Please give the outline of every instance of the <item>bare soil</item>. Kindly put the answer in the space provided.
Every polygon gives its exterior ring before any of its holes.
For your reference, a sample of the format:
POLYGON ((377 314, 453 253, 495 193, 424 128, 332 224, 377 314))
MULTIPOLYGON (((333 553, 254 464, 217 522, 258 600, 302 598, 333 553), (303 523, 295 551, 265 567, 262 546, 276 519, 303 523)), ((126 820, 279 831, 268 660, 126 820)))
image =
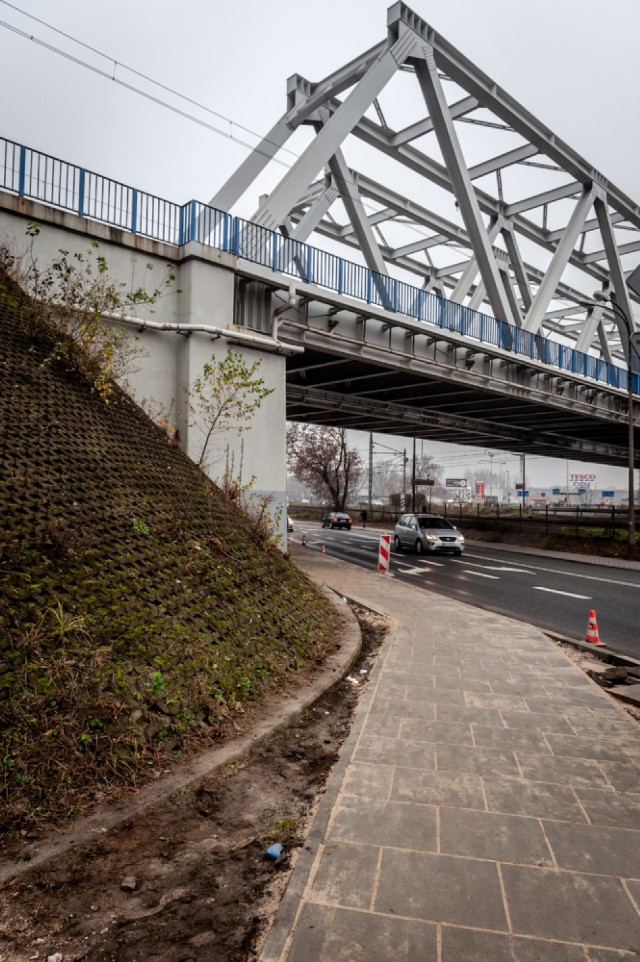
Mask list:
MULTIPOLYGON (((301 718, 262 742, 248 754, 187 789, 183 789, 145 814, 126 820, 91 844, 78 847, 41 867, 26 870, 0 891, 0 962, 35 962, 59 954, 63 962, 249 962, 256 959, 317 803, 351 725, 352 718, 387 627, 382 618, 354 606, 361 625, 364 646, 351 674, 360 684, 343 679, 326 692, 301 718), (267 848, 278 841, 284 852, 274 861, 266 857, 267 848)), ((15 858, 29 861, 31 849, 47 839, 29 832, 15 858)))

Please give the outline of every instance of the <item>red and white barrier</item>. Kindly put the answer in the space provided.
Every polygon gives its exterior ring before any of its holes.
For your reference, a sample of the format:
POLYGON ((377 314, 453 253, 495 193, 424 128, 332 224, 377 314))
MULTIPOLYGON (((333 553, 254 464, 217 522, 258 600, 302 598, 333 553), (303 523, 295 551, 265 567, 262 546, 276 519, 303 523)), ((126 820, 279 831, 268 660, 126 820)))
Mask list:
POLYGON ((378 571, 384 573, 388 573, 390 565, 391 541, 391 535, 385 534, 380 536, 379 546, 378 567, 378 571))

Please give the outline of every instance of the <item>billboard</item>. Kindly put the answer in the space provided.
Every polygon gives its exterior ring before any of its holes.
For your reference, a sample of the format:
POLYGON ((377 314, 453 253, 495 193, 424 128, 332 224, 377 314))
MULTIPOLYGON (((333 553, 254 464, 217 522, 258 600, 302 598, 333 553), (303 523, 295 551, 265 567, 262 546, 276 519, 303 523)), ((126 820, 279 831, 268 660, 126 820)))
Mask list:
POLYGON ((467 488, 467 478, 447 478, 445 484, 446 488, 467 488))

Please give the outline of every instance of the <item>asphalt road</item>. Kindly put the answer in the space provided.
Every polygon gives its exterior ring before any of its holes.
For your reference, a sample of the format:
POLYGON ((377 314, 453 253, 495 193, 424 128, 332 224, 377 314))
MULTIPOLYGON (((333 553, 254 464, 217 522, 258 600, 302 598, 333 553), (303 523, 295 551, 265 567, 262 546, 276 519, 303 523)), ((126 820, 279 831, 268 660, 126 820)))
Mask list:
MULTIPOLYGON (((462 558, 445 555, 421 557, 409 552, 398 553, 392 550, 390 571, 394 577, 414 584, 416 588, 436 592, 482 608, 498 612, 578 640, 584 640, 590 609, 596 610, 600 638, 612 649, 640 659, 640 572, 513 552, 493 546, 488 549, 477 543, 468 546, 462 558)), ((376 569, 380 530, 355 528, 350 531, 322 529, 318 523, 296 522, 294 537, 298 543, 304 531, 309 550, 322 550, 323 543, 328 554, 359 565, 376 569)))

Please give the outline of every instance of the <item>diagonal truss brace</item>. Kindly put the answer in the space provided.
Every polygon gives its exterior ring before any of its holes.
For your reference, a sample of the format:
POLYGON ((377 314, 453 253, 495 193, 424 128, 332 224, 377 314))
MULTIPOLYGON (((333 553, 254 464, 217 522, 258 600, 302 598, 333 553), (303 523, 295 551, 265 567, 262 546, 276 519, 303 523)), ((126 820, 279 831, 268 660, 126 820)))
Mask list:
POLYGON ((318 173, 336 153, 347 136, 415 47, 416 39, 413 33, 405 29, 396 41, 372 65, 338 109, 331 117, 258 211, 254 219, 255 223, 270 229, 278 229, 297 201, 318 173))
POLYGON ((430 115, 434 125, 434 130, 448 170, 463 220, 472 243, 481 276, 495 316, 515 323, 495 259, 482 219, 480 210, 444 94, 431 46, 424 44, 424 59, 415 59, 414 64, 417 78, 430 115))

